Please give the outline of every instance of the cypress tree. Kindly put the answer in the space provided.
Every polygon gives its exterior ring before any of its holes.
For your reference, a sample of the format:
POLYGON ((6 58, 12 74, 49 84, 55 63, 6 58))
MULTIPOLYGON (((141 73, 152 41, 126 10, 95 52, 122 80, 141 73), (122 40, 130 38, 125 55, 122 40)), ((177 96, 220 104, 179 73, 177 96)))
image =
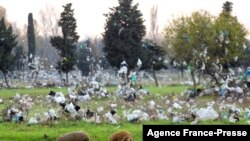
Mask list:
POLYGON ((63 5, 64 10, 61 14, 61 17, 59 21, 58 22, 59 27, 61 27, 62 31, 62 36, 52 36, 50 40, 51 43, 53 47, 55 47, 59 53, 60 57, 60 60, 58 60, 56 68, 60 71, 58 72, 62 72, 66 73, 66 82, 68 82, 68 73, 74 69, 74 65, 77 63, 76 44, 77 40, 78 42, 79 37, 76 31, 77 25, 76 20, 74 17, 74 11, 71 7, 72 5, 73 4, 69 3, 64 6, 63 5))
POLYGON ((29 13, 28 16, 28 28, 27 32, 28 42, 28 62, 31 63, 32 63, 35 57, 36 48, 35 44, 36 45, 35 39, 34 26, 33 21, 33 17, 32 13, 29 13))
POLYGON ((111 12, 103 15, 107 17, 106 21, 105 30, 103 35, 105 46, 104 48, 105 56, 111 65, 115 67, 119 68, 121 62, 125 60, 128 64, 128 68, 131 69, 135 68, 138 58, 140 58, 144 63, 145 59, 145 53, 142 47, 142 38, 146 35, 145 27, 143 24, 144 21, 142 17, 142 13, 138 9, 138 4, 132 6, 132 0, 119 0, 119 6, 111 8, 111 12))
POLYGON ((10 70, 14 62, 14 55, 12 54, 12 50, 17 44, 17 40, 16 42, 17 34, 16 36, 13 32, 12 26, 7 27, 5 24, 5 21, 3 17, 0 22, 0 70, 3 74, 5 79, 6 86, 9 87, 7 76, 8 71, 10 70))

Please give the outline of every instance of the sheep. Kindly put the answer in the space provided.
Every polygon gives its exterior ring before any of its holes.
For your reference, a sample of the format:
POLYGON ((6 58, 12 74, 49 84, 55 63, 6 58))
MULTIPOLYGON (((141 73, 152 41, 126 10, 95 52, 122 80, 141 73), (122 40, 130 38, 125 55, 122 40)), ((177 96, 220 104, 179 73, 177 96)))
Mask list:
POLYGON ((88 141, 90 140, 88 135, 85 133, 81 131, 76 131, 78 132, 73 132, 62 135, 56 140, 58 141, 88 141))
POLYGON ((133 139, 132 134, 126 131, 119 131, 121 132, 117 132, 111 135, 110 140, 111 141, 133 141, 133 139))

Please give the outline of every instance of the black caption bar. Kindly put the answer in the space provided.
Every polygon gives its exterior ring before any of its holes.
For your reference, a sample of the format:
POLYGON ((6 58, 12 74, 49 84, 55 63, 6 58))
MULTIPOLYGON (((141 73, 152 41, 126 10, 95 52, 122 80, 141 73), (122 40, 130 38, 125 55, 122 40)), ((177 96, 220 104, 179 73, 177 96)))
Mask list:
POLYGON ((191 138, 204 137, 232 137, 250 137, 250 126, 248 125, 143 125, 143 141, 164 141, 167 139, 177 137, 187 137, 191 138))

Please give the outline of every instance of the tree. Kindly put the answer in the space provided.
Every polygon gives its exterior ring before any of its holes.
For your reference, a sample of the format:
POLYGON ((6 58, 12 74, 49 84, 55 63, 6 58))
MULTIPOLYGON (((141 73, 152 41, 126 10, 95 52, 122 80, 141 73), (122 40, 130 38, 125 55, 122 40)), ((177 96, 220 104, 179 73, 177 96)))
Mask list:
POLYGON ((97 36, 93 36, 95 37, 89 37, 90 42, 91 46, 90 46, 93 52, 93 56, 94 55, 96 59, 98 59, 104 55, 103 50, 104 45, 103 40, 103 39, 97 36))
POLYGON ((169 43, 170 52, 175 61, 181 64, 186 63, 189 70, 191 74, 193 82, 195 88, 197 84, 196 78, 197 74, 205 73, 210 75, 214 79, 217 84, 219 84, 218 80, 218 76, 224 75, 229 72, 229 68, 236 64, 237 60, 241 59, 244 55, 245 37, 247 32, 243 26, 238 22, 236 17, 232 16, 228 10, 223 10, 219 17, 215 18, 205 11, 201 12, 194 12, 191 17, 182 17, 178 19, 174 19, 172 23, 165 30, 165 42, 169 43))
POLYGON ((145 35, 146 34, 145 27, 143 24, 144 20, 142 19, 142 15, 140 11, 138 9, 138 4, 132 6, 132 0, 119 0, 119 6, 111 8, 111 12, 104 15, 107 17, 106 21, 105 30, 103 35, 105 47, 104 48, 105 55, 110 64, 114 67, 120 68, 119 67, 121 62, 125 60, 128 64, 128 68, 131 69, 135 68, 137 61, 139 57, 144 63, 145 59, 145 52, 143 51, 142 44, 142 39, 145 35))
POLYGON ((4 7, 0 6, 0 19, 5 18, 5 23, 7 27, 8 25, 9 27, 10 23, 7 19, 6 13, 6 9, 4 7))
POLYGON ((20 71, 23 70, 24 70, 24 66, 25 54, 23 48, 23 46, 19 46, 21 45, 17 46, 14 48, 15 61, 14 65, 16 70, 20 71))
POLYGON ((157 87, 159 86, 155 72, 155 70, 159 70, 165 68, 167 68, 164 57, 165 55, 165 50, 160 46, 151 40, 146 40, 143 42, 143 46, 145 51, 147 55, 147 59, 145 64, 144 67, 147 68, 151 69, 152 73, 153 71, 153 75, 155 82, 155 83, 157 87))
POLYGON ((53 47, 55 47, 58 51, 59 54, 61 58, 59 60, 57 64, 57 70, 58 68, 59 72, 63 72, 66 73, 66 82, 68 82, 68 73, 72 70, 74 69, 74 65, 75 65, 77 61, 76 48, 76 42, 78 41, 79 37, 77 34, 76 30, 77 26, 76 24, 76 20, 74 17, 74 11, 71 7, 72 5, 73 4, 69 3, 64 6, 63 5, 64 10, 61 14, 60 20, 58 22, 59 27, 61 27, 62 31, 62 37, 60 36, 52 36, 50 41, 53 47))
POLYGON ((98 62, 100 66, 100 67, 102 70, 106 70, 111 68, 111 66, 106 57, 104 56, 102 56, 98 58, 98 62))
POLYGON ((33 17, 32 13, 29 13, 28 16, 28 27, 27 31, 28 45, 29 49, 28 47, 28 62, 31 63, 34 61, 36 50, 36 46, 35 35, 34 30, 33 17))
POLYGON ((153 40, 154 42, 158 43, 157 41, 159 38, 158 27, 157 22, 158 6, 154 5, 151 9, 150 14, 150 27, 149 38, 153 40))
POLYGON ((17 45, 16 38, 17 36, 14 34, 11 26, 7 27, 5 24, 5 21, 3 17, 0 22, 0 65, 0 69, 4 76, 6 85, 8 88, 9 86, 7 78, 7 74, 9 70, 13 64, 14 62, 14 58, 13 54, 11 54, 13 48, 17 45))
POLYGON ((246 55, 241 61, 242 66, 246 68, 249 66, 250 66, 250 60, 249 62, 250 58, 250 40, 248 40, 246 46, 246 55))
POLYGON ((40 21, 42 28, 41 27, 41 32, 43 36, 41 41, 42 47, 39 51, 39 48, 37 53, 43 58, 46 58, 46 60, 42 63, 47 65, 45 66, 50 66, 55 64, 59 57, 55 50, 57 50, 51 45, 50 40, 50 36, 55 36, 60 35, 58 23, 57 21, 58 21, 60 17, 60 13, 56 12, 56 11, 53 7, 46 5, 45 9, 42 9, 39 13, 40 17, 40 21))
POLYGON ((92 72, 93 68, 94 67, 96 62, 95 63, 95 59, 93 55, 90 43, 90 40, 87 40, 81 44, 80 45, 78 56, 77 66, 80 71, 81 71, 82 76, 89 76, 89 73, 92 72))
MULTIPOLYGON (((26 55, 24 48, 25 44, 24 43, 24 39, 22 38, 27 38, 27 36, 25 36, 21 33, 23 33, 21 29, 17 26, 17 23, 13 23, 12 26, 13 32, 17 35, 16 42, 17 40, 17 44, 16 47, 15 47, 13 52, 15 56, 15 60, 14 67, 15 65, 15 70, 22 71, 20 70, 24 70, 25 61, 26 55)), ((25 33, 26 35, 26 32, 25 33)))
MULTIPOLYGON (((215 43, 214 45, 210 47, 210 49, 208 53, 209 56, 212 56, 210 60, 212 62, 217 62, 217 65, 220 65, 224 68, 221 72, 222 75, 228 73, 229 69, 230 68, 240 66, 240 61, 245 57, 246 51, 245 52, 246 45, 245 45, 247 41, 246 39, 247 31, 243 25, 238 21, 236 16, 231 15, 232 7, 233 3, 229 2, 225 2, 223 5, 223 10, 215 20, 215 22, 214 20, 213 30, 215 34, 214 40, 215 38, 215 43)), ((208 67, 207 72, 212 76, 217 83, 218 83, 217 79, 215 76, 215 72, 212 66, 214 64, 208 64, 207 69, 208 67)))
POLYGON ((59 35, 59 27, 57 23, 57 22, 59 18, 59 13, 58 15, 54 8, 47 5, 46 4, 46 9, 42 10, 41 10, 39 14, 41 18, 40 21, 42 25, 42 32, 46 39, 49 35, 50 35, 54 36, 59 35))
MULTIPOLYGON (((14 49, 14 51, 13 52, 15 57, 14 58, 15 61, 14 62, 13 66, 12 66, 16 73, 19 80, 20 81, 21 81, 22 75, 21 75, 22 73, 20 72, 24 71, 26 60, 25 54, 23 48, 23 46, 19 45, 17 45, 14 49)), ((23 77, 24 79, 24 76, 23 77)))
POLYGON ((233 6, 232 8, 233 3, 228 1, 227 0, 224 4, 223 2, 223 7, 222 5, 223 11, 221 12, 226 13, 231 14, 231 13, 233 9, 233 6))
POLYGON ((185 17, 183 16, 179 18, 173 20, 173 21, 165 30, 165 39, 169 44, 171 51, 169 51, 170 55, 170 57, 180 64, 187 64, 191 74, 194 87, 195 88, 197 84, 196 75, 198 71, 204 71, 204 67, 205 63, 209 62, 207 56, 207 54, 208 48, 212 46, 214 42, 214 32, 212 29, 213 22, 212 24, 213 17, 207 12, 205 11, 201 11, 199 12, 195 12, 190 16, 192 17, 185 17))
POLYGON ((4 7, 0 6, 0 17, 1 19, 5 17, 6 17, 6 9, 4 7))

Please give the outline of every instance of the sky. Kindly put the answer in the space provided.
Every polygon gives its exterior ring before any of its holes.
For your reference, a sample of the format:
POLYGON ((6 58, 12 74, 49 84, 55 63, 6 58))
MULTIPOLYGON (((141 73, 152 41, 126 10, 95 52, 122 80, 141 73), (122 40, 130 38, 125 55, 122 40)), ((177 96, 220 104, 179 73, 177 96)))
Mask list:
MULTIPOLYGON (((118 0, 0 0, 0 5, 7 9, 7 18, 10 22, 15 23, 21 27, 28 22, 28 13, 33 13, 33 18, 39 22, 41 21, 41 17, 39 14, 40 11, 46 9, 46 7, 53 7, 59 15, 63 10, 62 6, 68 3, 72 3, 72 6, 75 11, 75 17, 77 21, 77 31, 80 36, 80 39, 83 39, 87 37, 100 36, 104 32, 105 18, 103 15, 104 13, 108 13, 110 8, 118 5, 118 0)), ((133 0, 133 4, 139 3, 139 10, 141 10, 148 32, 150 27, 150 10, 154 5, 158 6, 158 20, 159 32, 161 32, 167 24, 173 17, 177 17, 183 15, 189 15, 193 12, 199 10, 204 10, 208 11, 213 15, 217 15, 221 12, 223 3, 227 0, 133 0)), ((249 16, 250 0, 230 0, 233 4, 233 15, 237 16, 239 21, 250 31, 250 14, 249 16)))

